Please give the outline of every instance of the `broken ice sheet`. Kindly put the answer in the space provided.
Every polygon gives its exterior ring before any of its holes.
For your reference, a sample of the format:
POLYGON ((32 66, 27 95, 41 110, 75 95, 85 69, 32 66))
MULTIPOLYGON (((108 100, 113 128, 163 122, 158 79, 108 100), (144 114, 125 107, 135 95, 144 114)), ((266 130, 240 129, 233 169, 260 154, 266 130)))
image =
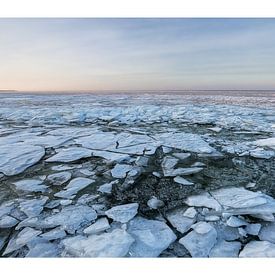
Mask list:
POLYGON ((87 237, 79 235, 74 237, 67 238, 62 241, 64 248, 64 256, 83 257, 121 257, 126 256, 128 252, 131 245, 134 241, 133 237, 124 230, 122 229, 116 229, 111 232, 106 233, 102 233, 98 235, 93 234, 87 237))
POLYGON ((137 213, 138 207, 139 207, 138 203, 129 203, 131 204, 118 205, 113 207, 105 212, 105 213, 107 216, 115 221, 122 222, 120 223, 125 223, 132 219, 137 213))
POLYGON ((176 236, 170 228, 163 222, 154 220, 149 220, 141 217, 137 217, 129 222, 129 226, 127 231, 135 240, 135 241, 130 248, 129 253, 130 257, 156 257, 160 255, 162 251, 163 251, 172 243, 176 240, 176 236))
POLYGON ((14 182, 11 184, 15 185, 16 189, 27 192, 45 192, 48 187, 45 185, 44 185, 42 180, 32 179, 23 179, 25 180, 16 181, 18 182, 14 182))
POLYGON ((46 162, 71 162, 84 158, 91 157, 92 155, 92 151, 88 149, 80 147, 70 147, 68 148, 62 149, 58 149, 56 154, 53 156, 47 159, 46 158, 46 162))
POLYGON ((19 174, 24 171, 31 166, 35 164, 44 156, 45 152, 44 148, 40 146, 35 146, 26 144, 18 143, 19 144, 14 144, 0 145, 0 172, 1 172, 8 176, 11 176, 19 174))
POLYGON ((66 189, 56 193, 55 192, 55 197, 70 199, 74 198, 79 191, 85 188, 89 185, 95 182, 96 181, 91 179, 80 177, 79 177, 71 180, 69 184, 64 188, 66 189))

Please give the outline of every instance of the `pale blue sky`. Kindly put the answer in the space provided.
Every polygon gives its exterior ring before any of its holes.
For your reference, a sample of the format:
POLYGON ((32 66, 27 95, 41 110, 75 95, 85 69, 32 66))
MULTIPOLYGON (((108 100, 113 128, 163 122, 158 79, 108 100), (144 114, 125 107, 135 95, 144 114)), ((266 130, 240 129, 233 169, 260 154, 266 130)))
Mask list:
POLYGON ((83 90, 139 90, 154 89, 158 90, 193 89, 275 89, 275 19, 0 19, 0 89, 12 89, 30 91, 83 90))

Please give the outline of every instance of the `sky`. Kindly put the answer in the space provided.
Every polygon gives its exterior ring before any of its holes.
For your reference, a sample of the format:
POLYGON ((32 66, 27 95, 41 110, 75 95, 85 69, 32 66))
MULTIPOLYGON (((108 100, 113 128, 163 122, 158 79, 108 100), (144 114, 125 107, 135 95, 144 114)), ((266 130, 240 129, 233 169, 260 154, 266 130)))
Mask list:
POLYGON ((37 91, 78 91, 101 90, 169 90, 224 89, 275 89, 275 19, 168 19, 72 19, 20 18, 22 19, 0 18, 0 90, 37 91))

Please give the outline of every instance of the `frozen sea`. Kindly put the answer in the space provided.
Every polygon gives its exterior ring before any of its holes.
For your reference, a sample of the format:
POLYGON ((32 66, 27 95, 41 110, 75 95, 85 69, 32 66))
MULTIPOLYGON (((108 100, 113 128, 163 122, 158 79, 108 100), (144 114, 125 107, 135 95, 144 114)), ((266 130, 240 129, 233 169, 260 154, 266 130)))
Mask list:
POLYGON ((45 93, 0 93, 0 256, 5 257, 275 257, 275 91, 158 91, 118 92, 49 94, 45 93))

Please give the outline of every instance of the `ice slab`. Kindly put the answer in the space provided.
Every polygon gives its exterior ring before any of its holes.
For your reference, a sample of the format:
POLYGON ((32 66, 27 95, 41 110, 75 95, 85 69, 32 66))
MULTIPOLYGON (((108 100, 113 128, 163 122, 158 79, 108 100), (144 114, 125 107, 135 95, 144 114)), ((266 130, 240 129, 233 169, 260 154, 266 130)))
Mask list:
POLYGON ((173 179, 174 181, 174 182, 184 185, 194 185, 194 183, 187 180, 179 176, 178 176, 173 179))
POLYGON ((66 189, 56 193, 55 192, 55 197, 70 199, 74 198, 79 191, 85 188, 89 185, 95 182, 96 181, 91 179, 80 177, 79 177, 71 180, 69 184, 64 188, 66 189))
POLYGON ((275 244, 267 241, 252 241, 245 245, 245 246, 241 252, 240 251, 239 257, 246 257, 244 258, 252 257, 254 258, 261 257, 259 258, 275 257, 275 244))
POLYGON ((44 156, 45 152, 44 148, 40 146, 36 146, 18 143, 19 144, 13 144, 1 145, 0 148, 1 155, 0 156, 0 172, 1 172, 8 176, 11 176, 19 174, 24 171, 31 166, 35 164, 44 156))
POLYGON ((25 179, 13 183, 11 184, 15 185, 16 189, 27 192, 42 192, 46 191, 47 187, 48 186, 44 185, 42 180, 32 179, 25 179))
POLYGON ((191 206, 204 207, 215 209, 216 211, 220 211, 222 208, 218 201, 213 198, 208 192, 204 192, 204 193, 197 195, 190 196, 184 201, 187 205, 191 206))
POLYGON ((79 236, 68 238, 62 241, 64 248, 64 254, 69 256, 78 257, 121 257, 126 256, 132 243, 135 241, 125 230, 121 229, 116 229, 109 233, 103 233, 99 235, 91 235, 88 237, 83 236, 79 236))
POLYGON ((26 255, 27 258, 49 258, 54 258, 59 256, 60 252, 60 250, 56 244, 48 242, 40 242, 33 246, 26 255))
POLYGON ((214 227, 209 224, 205 222, 199 222, 194 228, 194 230, 189 233, 185 236, 179 240, 179 243, 185 246, 185 247, 190 253, 192 257, 208 257, 212 248, 213 248, 217 241, 217 233, 214 227))
POLYGON ((127 231, 135 240, 135 241, 130 248, 129 253, 130 257, 156 257, 160 255, 162 251, 166 249, 169 245, 175 241, 177 237, 169 227, 163 222, 154 220, 149 220, 141 217, 137 217, 130 221, 129 226, 127 231))
POLYGON ((222 205, 227 207, 236 208, 244 208, 258 206, 267 203, 267 199, 263 194, 254 192, 247 190, 242 187, 232 187, 230 188, 224 188, 210 192, 213 197, 222 205))
POLYGON ((100 218, 93 224, 83 230, 84 233, 89 235, 94 234, 101 233, 99 232, 105 231, 105 230, 110 228, 110 226, 107 218, 100 218))
POLYGON ((133 167, 133 166, 125 164, 116 164, 114 168, 111 171, 112 176, 116 178, 125 178, 127 174, 133 167))
POLYGON ((196 220, 194 215, 194 217, 190 217, 186 211, 186 209, 184 208, 180 208, 168 212, 166 215, 168 220, 175 229, 180 232, 183 233, 187 232, 195 222, 196 220), (187 213, 187 217, 186 215, 187 213))
POLYGON ((23 200, 19 205, 19 209, 23 212, 29 217, 35 217, 39 215, 42 211, 46 202, 47 202, 48 198, 49 197, 44 196, 38 199, 23 200))
POLYGON ((262 227, 259 234, 259 239, 263 241, 268 241, 274 243, 275 243, 275 223, 273 222, 262 226, 262 227))
POLYGON ((88 206, 84 205, 72 205, 64 207, 59 213, 58 213, 51 216, 45 218, 42 223, 41 226, 45 228, 51 228, 59 226, 70 233, 73 233, 82 226, 84 226, 93 221, 97 218, 97 214, 95 210, 92 208, 88 206))
POLYGON ((165 146, 174 148, 190 152, 199 153, 207 153, 209 154, 215 152, 215 149, 208 145, 208 143, 203 140, 200 136, 196 134, 186 133, 177 133, 171 132, 169 133, 163 133, 155 135, 154 136, 154 137, 160 144, 165 146))
POLYGON ((51 184, 56 185, 61 185, 71 179, 71 175, 72 176, 70 172, 68 172, 64 171, 66 172, 61 172, 52 174, 47 177, 47 179, 51 184))
POLYGON ((45 233, 40 235, 40 237, 44 239, 49 241, 58 239, 62 239, 62 238, 66 237, 66 233, 63 229, 59 228, 54 228, 56 229, 53 229, 45 233))
POLYGON ((57 150, 57 154, 47 159, 46 158, 46 162, 63 162, 68 163, 66 162, 71 162, 84 158, 91 157, 92 155, 92 151, 88 149, 80 147, 68 147, 70 148, 61 149, 57 150))
POLYGON ((10 216, 6 215, 0 218, 0 228, 9 228, 13 227, 18 224, 19 221, 16 219, 10 216))
POLYGON ((151 198, 147 201, 147 205, 152 209, 156 209, 160 208, 164 206, 164 202, 161 200, 160 200, 154 196, 151 197, 153 198, 151 198))
POLYGON ((138 207, 139 207, 138 203, 129 203, 131 204, 127 204, 115 206, 105 212, 105 213, 107 216, 115 221, 122 222, 120 223, 125 223, 132 219, 137 213, 138 207))
POLYGON ((222 241, 217 242, 217 243, 211 250, 209 257, 220 257, 218 258, 225 257, 230 258, 234 257, 234 258, 238 257, 240 249, 241 249, 241 243, 236 241, 230 242, 222 240, 222 241))
POLYGON ((25 227, 21 232, 19 232, 17 236, 15 236, 11 239, 10 240, 3 254, 4 255, 8 254, 14 251, 19 249, 35 238, 43 232, 39 231, 29 227, 25 227))

